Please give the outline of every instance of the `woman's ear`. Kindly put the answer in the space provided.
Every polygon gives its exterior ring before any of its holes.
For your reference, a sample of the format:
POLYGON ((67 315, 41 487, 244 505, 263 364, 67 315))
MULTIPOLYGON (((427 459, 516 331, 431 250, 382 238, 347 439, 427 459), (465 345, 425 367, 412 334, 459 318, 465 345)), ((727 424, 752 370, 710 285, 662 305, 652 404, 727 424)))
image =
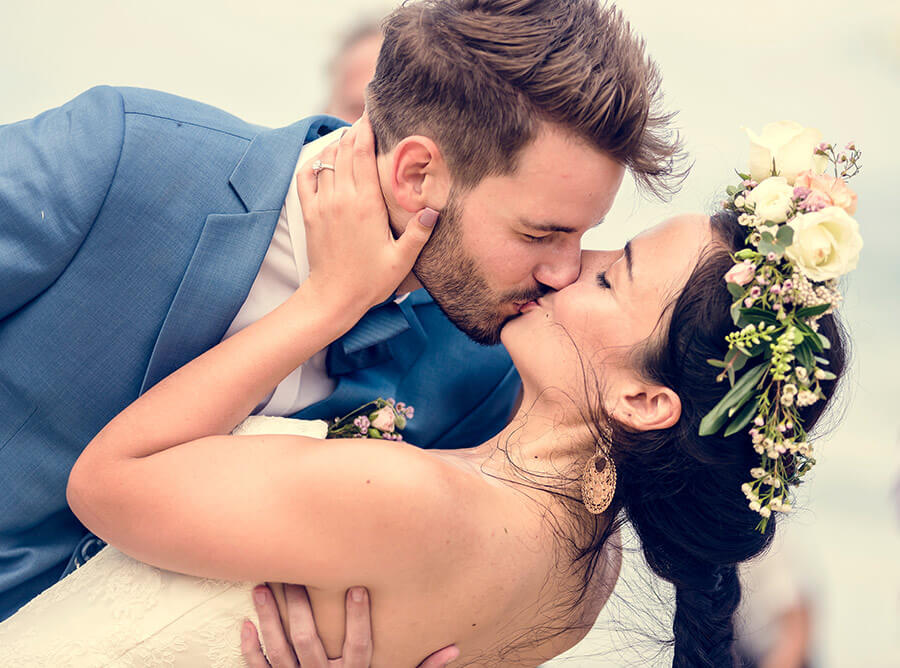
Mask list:
POLYGON ((451 182, 449 172, 440 150, 434 141, 425 136, 415 135, 403 139, 394 149, 391 156, 391 186, 395 200, 400 207, 409 212, 416 212, 427 207, 440 211, 445 207, 449 196, 451 182))
POLYGON ((667 387, 659 385, 651 385, 635 382, 620 395, 614 414, 617 420, 637 431, 647 431, 665 429, 672 427, 678 422, 681 414, 681 402, 679 397, 674 391, 667 387))

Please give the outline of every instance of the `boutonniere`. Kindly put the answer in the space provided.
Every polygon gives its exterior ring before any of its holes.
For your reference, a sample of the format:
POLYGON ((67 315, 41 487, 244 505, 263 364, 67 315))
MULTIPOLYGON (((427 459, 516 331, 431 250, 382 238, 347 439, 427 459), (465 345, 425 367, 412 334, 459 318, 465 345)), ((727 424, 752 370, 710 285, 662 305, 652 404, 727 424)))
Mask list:
POLYGON ((413 419, 415 411, 413 406, 398 402, 391 398, 387 399, 377 398, 352 411, 343 417, 335 418, 328 428, 327 438, 371 438, 398 441, 403 440, 399 432, 405 428, 408 421, 413 419))

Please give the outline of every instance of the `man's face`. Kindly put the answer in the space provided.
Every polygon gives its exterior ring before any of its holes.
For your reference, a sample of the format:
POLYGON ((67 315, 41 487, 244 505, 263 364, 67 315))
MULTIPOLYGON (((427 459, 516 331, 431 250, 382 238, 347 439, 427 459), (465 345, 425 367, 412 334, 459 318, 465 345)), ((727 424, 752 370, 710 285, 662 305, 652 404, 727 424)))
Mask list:
POLYGON ((560 129, 547 125, 537 138, 521 152, 517 172, 501 177, 489 176, 472 189, 462 194, 452 192, 431 238, 413 268, 418 278, 451 321, 475 341, 486 344, 499 344, 502 325, 519 314, 522 307, 551 290, 559 290, 575 281, 579 274, 581 238, 586 231, 599 223, 610 209, 624 175, 624 167, 605 154, 560 129))

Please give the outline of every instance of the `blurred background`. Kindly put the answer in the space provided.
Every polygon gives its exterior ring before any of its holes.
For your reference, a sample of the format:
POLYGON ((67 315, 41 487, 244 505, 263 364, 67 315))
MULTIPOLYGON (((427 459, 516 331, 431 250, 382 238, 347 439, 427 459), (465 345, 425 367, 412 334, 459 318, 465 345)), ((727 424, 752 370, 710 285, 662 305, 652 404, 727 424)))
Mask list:
MULTIPOLYGON (((900 150, 896 111, 900 102, 900 5, 876 0, 820 0, 816 3, 687 1, 623 0, 618 4, 647 42, 663 73, 668 106, 680 111, 678 122, 696 164, 680 195, 670 204, 647 201, 626 182, 606 223, 584 240, 589 248, 615 247, 672 211, 711 210, 748 160, 743 125, 758 131, 769 121, 789 119, 821 129, 826 140, 842 146, 853 139, 864 150, 862 174, 851 183, 860 196, 857 217, 866 243, 859 268, 846 279, 844 315, 853 336, 855 360, 833 428, 816 446, 819 463, 789 520, 783 523, 784 544, 745 574, 750 605, 743 613, 747 653, 768 652, 783 630, 790 641, 807 645, 806 666, 900 667, 900 355, 897 346, 900 240, 888 173, 900 150)), ((374 0, 255 0, 60 1, 3 0, 4 35, 0 43, 0 124, 21 120, 60 104, 97 83, 155 88, 198 99, 260 124, 279 126, 323 110, 354 116, 353 92, 364 86, 377 40, 363 30, 343 59, 334 57, 349 36, 391 9, 393 3, 374 0)), ((665 637, 668 619, 667 590, 654 584, 636 558, 629 559, 614 602, 604 611, 594 632, 578 647, 548 666, 669 665, 672 657, 652 639, 665 637)), ((791 666, 758 658, 762 667, 791 666)))

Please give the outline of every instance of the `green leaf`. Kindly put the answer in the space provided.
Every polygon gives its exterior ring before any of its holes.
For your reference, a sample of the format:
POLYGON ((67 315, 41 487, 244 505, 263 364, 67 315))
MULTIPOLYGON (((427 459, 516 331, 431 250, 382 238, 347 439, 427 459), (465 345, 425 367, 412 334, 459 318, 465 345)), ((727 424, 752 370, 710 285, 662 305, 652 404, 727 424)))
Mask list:
POLYGON ((746 403, 742 409, 738 412, 725 431, 724 436, 728 437, 742 430, 751 422, 757 411, 759 401, 757 400, 746 403))
POLYGON ((795 313, 795 317, 804 318, 811 318, 822 314, 830 308, 831 308, 831 304, 822 304, 817 306, 808 307, 800 309, 795 313))
POLYGON ((807 339, 801 344, 794 349, 794 353, 798 361, 810 372, 815 368, 815 360, 811 346, 811 345, 807 339))
POLYGON ((731 310, 731 314, 733 322, 737 326, 740 320, 741 314, 741 301, 737 301, 732 304, 731 310))
POLYGON ((759 252, 767 256, 770 253, 774 253, 779 256, 783 254, 784 249, 775 243, 773 241, 770 234, 766 233, 762 237, 769 236, 770 240, 763 238, 758 245, 759 252))
POLYGON ((819 370, 822 375, 821 381, 822 380, 832 380, 836 379, 836 375, 834 373, 820 369, 821 370, 819 370))
POLYGON ((743 173, 739 172, 736 172, 739 177, 744 181, 750 180, 751 176, 748 174, 743 173))
POLYGON ((741 260, 749 259, 753 259, 757 256, 757 252, 754 249, 746 248, 739 251, 735 254, 735 258, 741 260))
POLYGON ((820 333, 816 333, 816 337, 817 336, 821 344, 822 348, 827 350, 831 348, 831 344, 829 339, 820 333))
POLYGON ((774 313, 765 309, 757 307, 741 308, 741 320, 738 325, 744 327, 750 324, 756 324, 762 322, 767 325, 781 325, 774 313))
POLYGON ((784 225, 779 228, 776 237, 779 245, 785 248, 789 247, 793 243, 794 231, 790 225, 784 225))
POLYGON ((717 433, 728 420, 728 412, 732 409, 738 409, 752 397, 755 386, 765 374, 769 364, 765 362, 747 371, 743 375, 720 401, 703 419, 700 426, 699 435, 705 436, 717 433))
POLYGON ((739 191, 738 187, 734 186, 727 186, 726 191, 727 195, 732 197, 739 191))
POLYGON ((823 352, 824 348, 818 335, 805 323, 801 320, 794 319, 793 324, 798 330, 804 334, 806 340, 810 342, 814 352, 818 353, 823 352))
POLYGON ((744 296, 745 288, 736 283, 728 282, 727 285, 727 289, 734 299, 740 299, 744 296))
POLYGON ((716 359, 710 358, 706 360, 709 365, 719 368, 725 368, 728 366, 724 361, 716 359))

